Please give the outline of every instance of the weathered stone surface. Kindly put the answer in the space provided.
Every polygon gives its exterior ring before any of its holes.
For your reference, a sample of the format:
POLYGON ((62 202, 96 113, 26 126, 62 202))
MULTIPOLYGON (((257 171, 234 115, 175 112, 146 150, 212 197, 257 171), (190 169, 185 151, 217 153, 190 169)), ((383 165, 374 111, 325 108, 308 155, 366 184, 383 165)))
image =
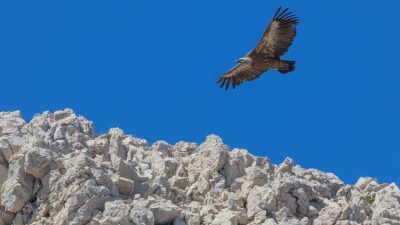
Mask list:
POLYGON ((381 221, 388 223, 396 224, 400 224, 400 212, 399 214, 400 206, 400 190, 396 184, 393 183, 388 186, 382 189, 376 193, 374 199, 372 203, 372 210, 373 212, 372 217, 372 221, 378 223, 381 221))
POLYGON ((170 202, 164 201, 160 201, 162 202, 156 202, 150 205, 149 208, 152 212, 154 216, 156 225, 157 224, 163 224, 170 223, 177 219, 179 216, 179 208, 175 205, 170 202))
POLYGON ((32 224, 36 225, 71 224, 78 225, 82 224, 99 225, 105 224, 138 225, 159 225, 163 224, 186 225, 329 225, 369 225, 400 224, 400 191, 396 184, 380 184, 373 178, 361 177, 355 185, 346 185, 332 173, 326 173, 313 169, 303 169, 289 158, 279 165, 274 165, 267 157, 257 157, 242 149, 229 149, 217 135, 209 135, 203 144, 181 142, 171 145, 164 141, 159 141, 149 146, 146 140, 124 134, 123 130, 116 128, 110 129, 108 133, 96 136, 93 131, 93 123, 76 114, 70 109, 38 114, 27 125, 19 112, 0 112, 0 225, 14 225, 32 224))
POLYGON ((16 213, 21 210, 31 197, 33 189, 33 185, 34 179, 32 175, 26 174, 25 169, 24 163, 24 159, 22 155, 18 154, 13 156, 10 161, 11 164, 8 171, 7 178, 2 187, 1 192, 1 205, 3 205, 6 211, 16 213))
POLYGON ((153 225, 154 223, 154 216, 152 212, 148 209, 144 207, 136 208, 135 209, 135 205, 130 212, 129 216, 133 223, 139 225, 153 225))
POLYGON ((24 163, 25 167, 25 172, 32 175, 37 178, 40 178, 50 170, 54 161, 58 156, 57 154, 52 152, 51 150, 34 147, 28 149, 26 154, 25 155, 25 159, 24 163))
POLYGON ((122 177, 118 177, 116 183, 116 184, 118 188, 119 193, 122 194, 129 196, 133 196, 135 192, 134 191, 135 184, 134 181, 122 177))
POLYGON ((21 128, 25 126, 25 122, 22 117, 20 111, 15 111, 13 112, 0 112, 0 136, 3 136, 11 134, 20 132, 21 128))
POLYGON ((103 218, 104 219, 100 220, 100 224, 109 225, 119 224, 122 225, 131 225, 132 223, 130 220, 129 214, 132 207, 131 205, 127 204, 120 200, 116 200, 118 201, 114 201, 106 202, 105 205, 103 213, 103 218))
POLYGON ((315 225, 327 225, 329 224, 334 225, 338 221, 339 217, 341 214, 342 210, 339 205, 335 202, 329 200, 325 200, 324 203, 325 205, 319 213, 319 215, 317 219, 314 222, 315 225))

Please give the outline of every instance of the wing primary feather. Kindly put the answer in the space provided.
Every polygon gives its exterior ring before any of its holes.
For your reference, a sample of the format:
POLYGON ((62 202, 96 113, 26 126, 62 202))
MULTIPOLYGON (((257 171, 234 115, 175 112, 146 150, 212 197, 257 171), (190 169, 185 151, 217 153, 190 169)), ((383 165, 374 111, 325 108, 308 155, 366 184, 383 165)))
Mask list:
POLYGON ((294 13, 292 12, 288 12, 286 13, 283 15, 282 15, 281 19, 282 17, 282 19, 291 15, 292 14, 294 13))
POLYGON ((281 20, 285 20, 289 19, 293 16, 293 12, 289 12, 287 13, 280 18, 281 20))
POLYGON ((285 19, 281 20, 282 21, 289 23, 298 23, 298 18, 294 16, 290 16, 292 17, 283 18, 285 19))
POLYGON ((243 82, 242 77, 237 77, 236 81, 236 85, 238 85, 243 82))
POLYGON ((235 89, 237 82, 236 83, 235 78, 232 83, 232 88, 235 89))
POLYGON ((276 19, 279 20, 280 20, 281 16, 290 8, 286 8, 286 9, 282 11, 276 19))
POLYGON ((299 18, 298 17, 294 17, 292 18, 293 22, 298 23, 299 22, 299 18))
POLYGON ((273 17, 273 20, 277 18, 276 17, 279 13, 282 8, 282 6, 280 6, 278 10, 276 12, 273 17))
POLYGON ((230 84, 231 78, 227 78, 226 86, 225 89, 228 90, 230 84))
POLYGON ((223 79, 221 82, 220 87, 223 87, 226 81, 226 79, 223 79))

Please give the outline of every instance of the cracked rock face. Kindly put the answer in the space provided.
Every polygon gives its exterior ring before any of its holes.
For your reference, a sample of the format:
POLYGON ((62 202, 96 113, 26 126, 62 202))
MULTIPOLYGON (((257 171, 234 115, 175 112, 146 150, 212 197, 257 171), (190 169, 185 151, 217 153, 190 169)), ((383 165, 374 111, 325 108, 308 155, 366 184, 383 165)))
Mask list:
POLYGON ((0 225, 14 224, 19 225, 27 224, 44 225, 90 224, 95 225, 103 224, 140 225, 166 224, 183 225, 239 225, 243 224, 256 225, 313 225, 362 225, 400 224, 400 191, 396 184, 379 184, 374 178, 360 178, 356 185, 346 185, 332 173, 326 173, 313 169, 304 169, 297 165, 289 158, 279 165, 274 165, 268 158, 255 156, 243 149, 231 149, 223 143, 221 138, 215 135, 208 136, 203 144, 179 142, 173 146, 161 140, 149 146, 146 140, 124 134, 122 130, 114 128, 105 134, 95 136, 92 123, 69 109, 36 115, 28 125, 22 118, 20 112, 0 112, 0 225))

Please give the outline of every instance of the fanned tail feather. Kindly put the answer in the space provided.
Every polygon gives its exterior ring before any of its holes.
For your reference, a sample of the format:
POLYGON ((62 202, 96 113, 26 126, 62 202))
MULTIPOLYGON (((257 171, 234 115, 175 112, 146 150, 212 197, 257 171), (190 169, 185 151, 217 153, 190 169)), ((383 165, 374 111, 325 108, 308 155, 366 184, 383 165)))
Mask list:
POLYGON ((277 69, 280 73, 285 74, 290 72, 294 70, 295 68, 295 61, 288 61, 282 60, 281 63, 280 67, 277 69))

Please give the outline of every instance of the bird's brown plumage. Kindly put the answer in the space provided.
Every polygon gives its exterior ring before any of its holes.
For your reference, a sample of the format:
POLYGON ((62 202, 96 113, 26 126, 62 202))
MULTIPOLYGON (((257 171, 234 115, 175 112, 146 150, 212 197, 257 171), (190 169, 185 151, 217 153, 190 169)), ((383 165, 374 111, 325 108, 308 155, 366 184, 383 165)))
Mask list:
POLYGON ((280 60, 280 57, 287 52, 296 34, 296 30, 295 26, 298 24, 298 20, 291 11, 289 13, 287 8, 281 12, 281 6, 276 12, 273 18, 256 47, 244 57, 249 59, 248 63, 239 63, 221 77, 218 81, 222 88, 224 85, 227 90, 231 84, 233 88, 246 81, 254 80, 264 72, 270 68, 276 69, 282 73, 286 73, 292 71, 294 68, 294 61, 286 61, 280 60))

